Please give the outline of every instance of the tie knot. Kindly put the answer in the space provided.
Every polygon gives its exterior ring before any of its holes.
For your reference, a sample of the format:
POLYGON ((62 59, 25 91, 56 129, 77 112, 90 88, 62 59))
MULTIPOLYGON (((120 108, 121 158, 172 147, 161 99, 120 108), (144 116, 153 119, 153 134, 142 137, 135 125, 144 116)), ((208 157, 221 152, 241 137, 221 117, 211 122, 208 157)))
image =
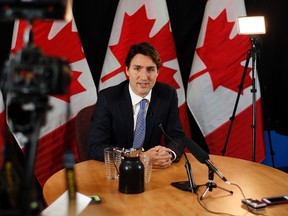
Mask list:
POLYGON ((140 102, 140 108, 142 111, 145 107, 147 100, 146 99, 142 99, 140 102))

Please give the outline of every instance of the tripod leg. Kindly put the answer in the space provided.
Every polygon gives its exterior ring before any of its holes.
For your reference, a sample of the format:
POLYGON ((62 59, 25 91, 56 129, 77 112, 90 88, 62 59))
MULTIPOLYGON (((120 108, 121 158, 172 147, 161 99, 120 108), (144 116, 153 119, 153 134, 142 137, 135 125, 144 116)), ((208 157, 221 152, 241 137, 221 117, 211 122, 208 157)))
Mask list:
POLYGON ((213 183, 213 180, 210 179, 208 182, 209 183, 204 184, 206 185, 206 189, 203 193, 200 198, 200 200, 202 200, 208 191, 212 191, 214 187, 215 189, 217 187, 216 184, 213 183))
POLYGON ((227 189, 219 186, 217 186, 218 188, 228 192, 231 194, 233 194, 233 191, 227 189))
POLYGON ((209 187, 207 187, 205 191, 203 193, 200 198, 200 200, 202 200, 209 190, 209 187))
MULTIPOLYGON (((202 195, 201 194, 200 200, 202 200, 208 191, 212 191, 214 187, 215 188, 219 187, 216 185, 218 184, 215 184, 213 180, 214 180, 214 173, 210 168, 209 171, 208 175, 209 179, 207 183, 206 184, 198 185, 197 188, 201 187, 202 186, 206 185, 206 188, 202 195)), ((227 189, 220 187, 218 188, 221 189, 230 193, 230 194, 234 194, 232 193, 234 192, 227 189)))
POLYGON ((228 143, 232 129, 232 128, 234 121, 236 113, 236 112, 238 105, 241 93, 243 90, 244 83, 247 72, 248 67, 250 59, 252 54, 251 55, 251 50, 252 49, 248 50, 246 60, 245 65, 242 76, 241 81, 238 87, 238 92, 235 104, 233 109, 232 116, 228 119, 230 119, 230 123, 229 127, 225 141, 224 147, 223 148, 221 152, 223 157, 226 153, 226 151, 228 143))
POLYGON ((209 182, 205 185, 207 186, 205 190, 202 195, 201 194, 200 200, 204 199, 204 197, 207 193, 208 191, 212 191, 214 187, 215 188, 218 188, 223 190, 231 194, 233 194, 233 191, 227 189, 219 186, 216 186, 218 185, 212 182, 209 182))

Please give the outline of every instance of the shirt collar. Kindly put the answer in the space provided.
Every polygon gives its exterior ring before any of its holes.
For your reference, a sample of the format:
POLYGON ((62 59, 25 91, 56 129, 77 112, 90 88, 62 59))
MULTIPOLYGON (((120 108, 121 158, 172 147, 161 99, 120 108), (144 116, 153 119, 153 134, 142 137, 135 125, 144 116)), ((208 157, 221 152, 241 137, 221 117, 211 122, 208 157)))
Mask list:
POLYGON ((151 89, 150 92, 143 98, 135 94, 132 89, 130 83, 129 85, 129 92, 131 97, 132 103, 133 107, 134 106, 139 103, 142 99, 146 99, 148 102, 149 103, 151 99, 151 95, 152 91, 151 89))

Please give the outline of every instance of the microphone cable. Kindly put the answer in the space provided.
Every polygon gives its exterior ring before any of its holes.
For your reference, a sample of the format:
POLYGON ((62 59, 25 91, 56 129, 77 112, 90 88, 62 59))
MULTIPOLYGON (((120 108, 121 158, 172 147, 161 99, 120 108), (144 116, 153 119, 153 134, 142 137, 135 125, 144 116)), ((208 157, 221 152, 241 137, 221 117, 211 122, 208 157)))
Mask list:
MULTIPOLYGON (((186 151, 183 152, 186 161, 185 166, 189 180, 191 179, 190 183, 189 181, 190 186, 193 185, 191 192, 194 192, 197 196, 197 200, 200 206, 205 210, 210 213, 214 214, 232 216, 238 216, 230 213, 213 211, 209 209, 205 206, 200 198, 202 197, 197 193, 196 189, 198 188, 195 184, 192 177, 191 170, 191 165, 185 152, 186 151), (189 171, 190 169, 190 173, 189 171)), ((237 187, 240 191, 243 197, 243 199, 246 199, 246 197, 242 189, 241 188, 238 184, 227 181, 227 179, 223 176, 221 172, 214 167, 213 163, 209 160, 210 164, 209 162, 209 166, 211 163, 215 169, 211 170, 216 173, 226 184, 237 187), (214 171, 216 170, 219 172, 218 173, 214 171)), ((162 122, 161 124, 160 122, 158 126, 159 126, 165 136, 174 144, 178 147, 180 145, 174 141, 165 131, 163 128, 162 122)), ((251 213, 255 214, 256 215, 260 215, 264 216, 266 215, 262 213, 258 213, 254 211, 253 211, 251 207, 247 206, 247 210, 251 213)), ((206 155, 203 155, 201 151, 200 154, 201 152, 200 156, 196 157, 197 160, 202 163, 201 161, 205 158, 206 158, 206 155)), ((207 163, 207 159, 206 161, 205 159, 205 163, 207 163)), ((209 159, 209 155, 208 154, 208 159, 209 159)), ((191 152, 194 156, 193 152, 191 152)), ((208 164, 206 164, 208 166, 209 168, 208 164)))
MULTIPOLYGON (((197 200, 200 206, 206 211, 213 214, 223 215, 232 216, 241 216, 239 215, 223 212, 221 212, 213 211, 209 209, 204 205, 202 200, 201 200, 199 195, 197 193, 197 200)), ((253 211, 253 208, 252 208, 247 205, 245 206, 247 206, 247 210, 251 213, 255 215, 268 216, 266 215, 262 212, 256 213, 258 212, 253 211)), ((243 191, 239 185, 235 183, 230 182, 230 185, 233 186, 237 187, 241 193, 242 195, 243 199, 246 199, 246 197, 243 191)))

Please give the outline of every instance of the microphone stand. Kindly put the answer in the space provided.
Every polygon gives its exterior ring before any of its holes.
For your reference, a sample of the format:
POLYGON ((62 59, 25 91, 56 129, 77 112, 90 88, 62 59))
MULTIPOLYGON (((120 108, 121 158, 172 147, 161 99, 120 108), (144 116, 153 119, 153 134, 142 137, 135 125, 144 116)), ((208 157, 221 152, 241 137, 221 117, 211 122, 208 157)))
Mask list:
MULTIPOLYGON (((185 168, 187 173, 188 179, 188 181, 175 182, 171 183, 171 185, 181 190, 186 191, 190 191, 194 193, 196 193, 197 186, 195 184, 193 180, 191 166, 184 149, 183 153, 185 157, 185 168)), ((178 143, 177 143, 167 134, 163 128, 163 127, 161 123, 157 126, 159 126, 163 133, 171 142, 177 146, 178 146, 178 143)))
POLYGON ((212 191, 214 187, 215 188, 218 188, 228 192, 231 194, 233 194, 233 191, 226 189, 222 187, 216 185, 218 184, 214 183, 214 172, 209 166, 208 175, 208 182, 206 184, 198 185, 197 188, 201 187, 202 186, 206 186, 206 190, 203 193, 200 198, 200 200, 202 200, 208 191, 212 191))
POLYGON ((189 161, 185 152, 184 151, 185 161, 185 167, 188 178, 188 181, 175 182, 171 183, 171 185, 181 190, 186 191, 190 191, 194 193, 196 193, 197 187, 194 182, 193 180, 191 168, 191 165, 189 161))
MULTIPOLYGON (((203 194, 200 198, 200 200, 202 200, 207 192, 212 190, 218 186, 213 182, 214 178, 214 173, 216 173, 225 183, 230 184, 227 180, 218 169, 214 166, 212 161, 210 161, 208 153, 205 152, 188 138, 185 139, 184 144, 193 155, 199 162, 207 165, 209 170, 208 177, 209 181, 205 184, 197 186, 196 189, 197 189, 202 186, 206 186, 206 189, 203 194)), ((221 187, 218 188, 225 190, 231 194, 233 194, 233 191, 228 190, 221 187)))

